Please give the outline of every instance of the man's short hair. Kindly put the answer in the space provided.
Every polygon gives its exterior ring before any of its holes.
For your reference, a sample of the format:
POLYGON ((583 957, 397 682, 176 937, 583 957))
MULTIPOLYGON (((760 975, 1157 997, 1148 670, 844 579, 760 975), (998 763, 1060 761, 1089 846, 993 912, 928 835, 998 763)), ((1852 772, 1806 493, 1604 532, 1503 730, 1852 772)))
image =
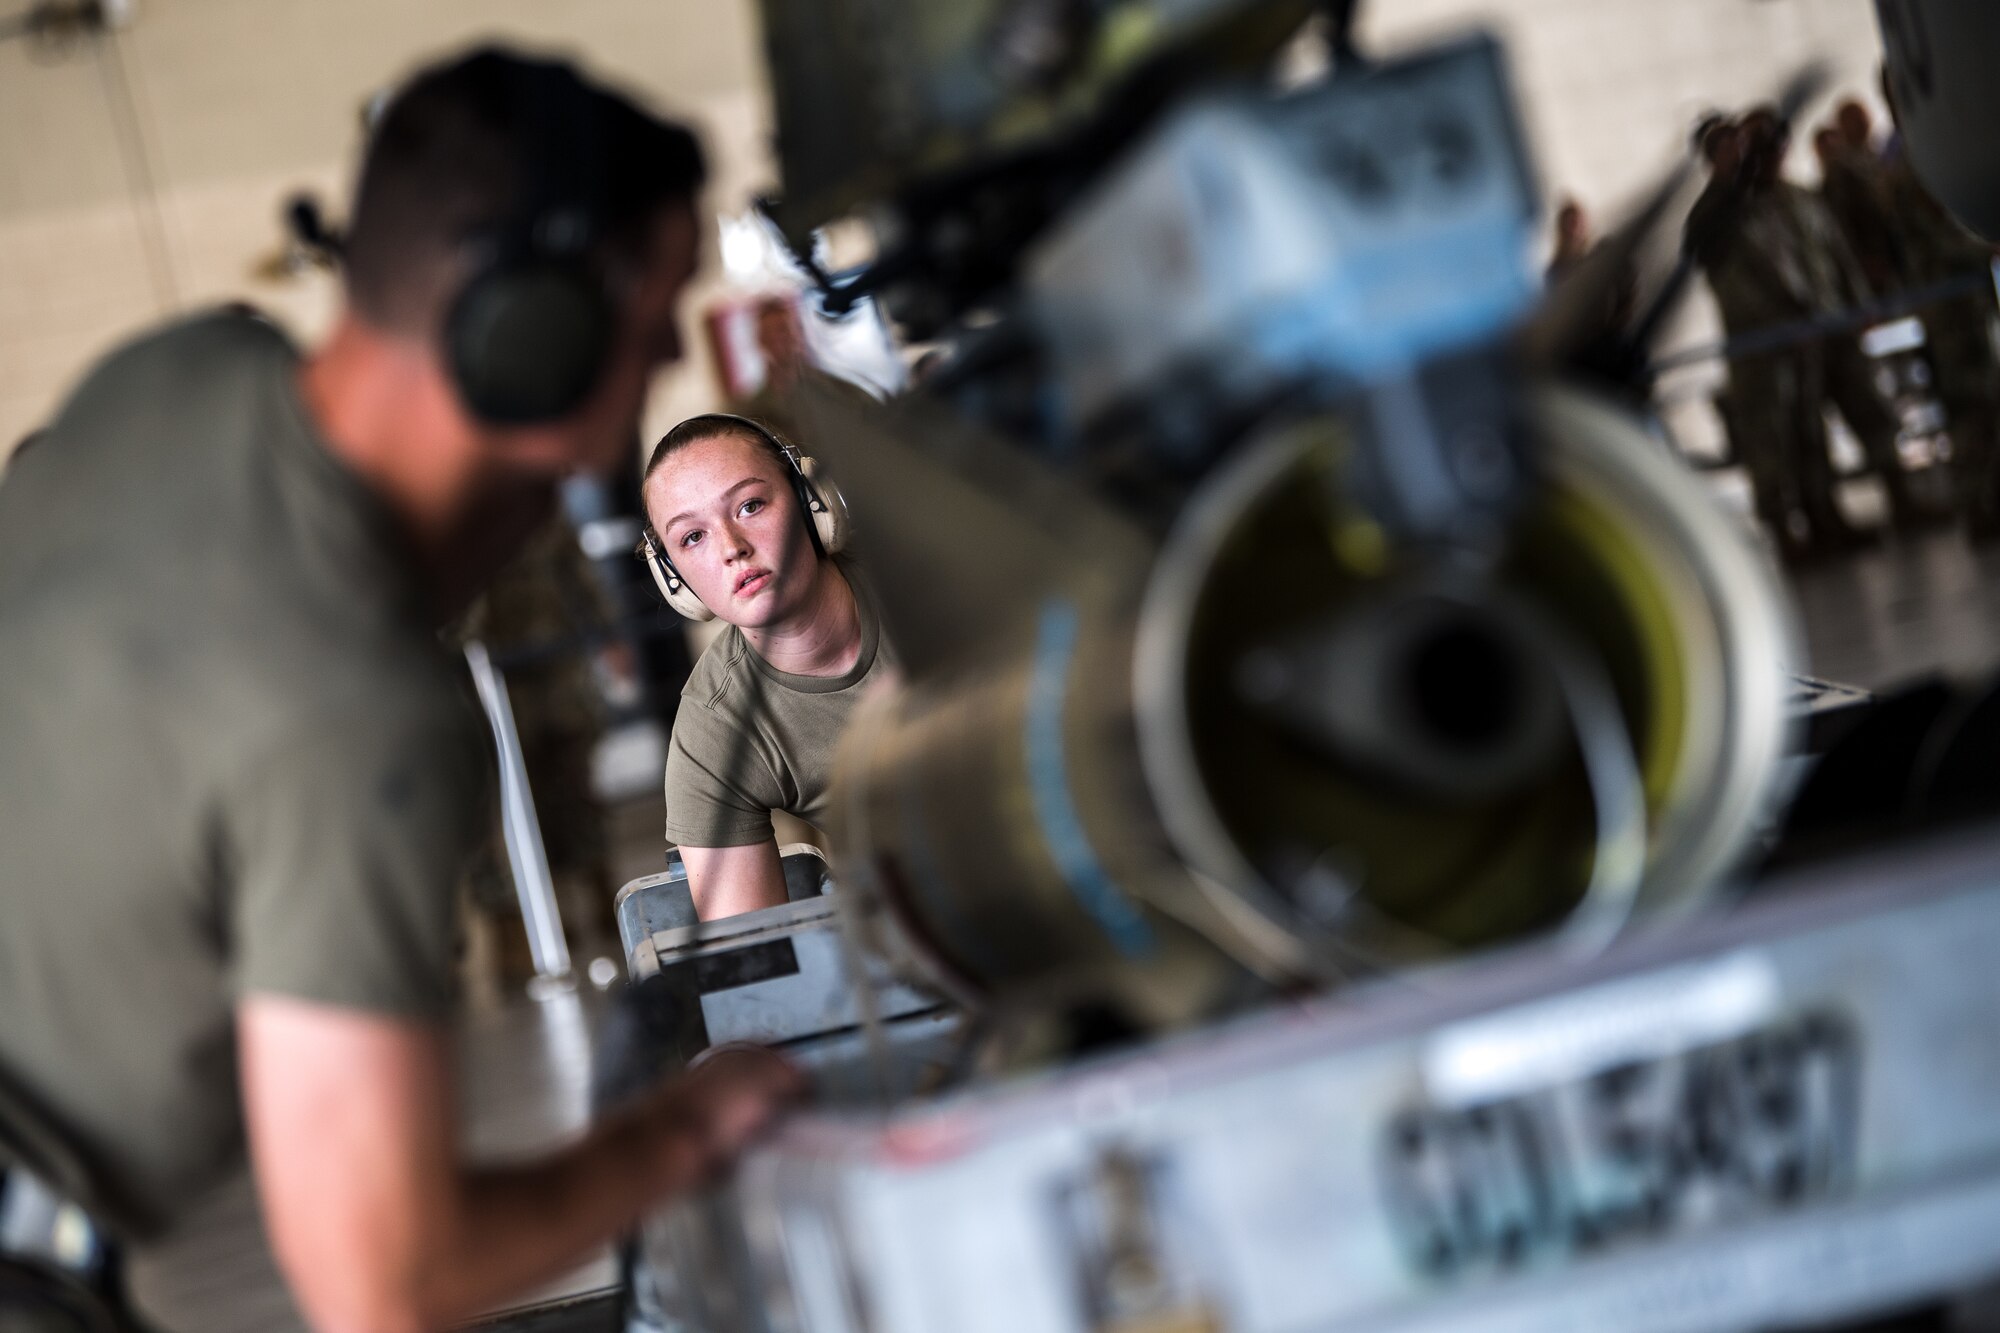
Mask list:
POLYGON ((689 129, 654 117, 620 94, 586 81, 565 64, 531 59, 497 47, 486 47, 422 70, 389 102, 370 135, 345 244, 346 287, 350 303, 367 322, 394 332, 428 334, 441 327, 446 307, 468 275, 470 248, 532 207, 531 193, 560 165, 547 160, 552 152, 588 150, 596 163, 590 181, 600 245, 614 254, 633 255, 643 242, 649 223, 666 207, 691 203, 707 177, 701 148, 689 129), (588 146, 552 142, 547 90, 567 82, 562 129, 575 137, 591 136, 588 146))

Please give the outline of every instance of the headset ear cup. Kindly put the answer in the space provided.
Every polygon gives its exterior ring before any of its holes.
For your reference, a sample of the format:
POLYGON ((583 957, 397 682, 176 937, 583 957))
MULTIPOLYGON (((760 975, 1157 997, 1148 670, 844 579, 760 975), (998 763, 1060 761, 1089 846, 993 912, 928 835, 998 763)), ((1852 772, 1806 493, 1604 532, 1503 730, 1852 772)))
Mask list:
POLYGON ((676 591, 670 591, 667 596, 668 603, 678 614, 693 622, 704 623, 714 619, 714 614, 683 580, 676 591))
POLYGON ((466 407, 482 421, 499 426, 528 425, 559 419, 581 407, 602 377, 617 325, 609 299, 582 271, 564 264, 536 262, 491 269, 475 277, 459 295, 447 316, 445 339, 453 380, 466 407))
POLYGON ((696 622, 705 622, 714 618, 714 614, 691 589, 684 579, 677 577, 648 535, 642 545, 642 557, 655 586, 669 606, 683 617, 696 622))
POLYGON ((822 547, 828 555, 838 554, 846 547, 850 534, 850 517, 847 503, 837 485, 821 476, 819 465, 812 456, 800 455, 799 470, 806 481, 809 493, 820 502, 811 512, 811 517, 822 547))

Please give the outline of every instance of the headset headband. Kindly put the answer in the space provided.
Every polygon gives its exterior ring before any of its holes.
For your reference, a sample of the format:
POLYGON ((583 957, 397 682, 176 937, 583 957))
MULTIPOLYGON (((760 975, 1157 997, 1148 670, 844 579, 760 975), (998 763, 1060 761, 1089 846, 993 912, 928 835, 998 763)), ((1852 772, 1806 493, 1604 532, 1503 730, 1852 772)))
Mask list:
POLYGON ((603 116, 593 91, 567 65, 494 55, 496 82, 508 90, 514 115, 527 118, 512 205, 498 221, 470 232, 476 263, 444 318, 444 344, 459 396, 476 417, 491 425, 512 426, 558 419, 575 410, 600 382, 618 331, 615 302, 594 255, 604 227, 603 116))
POLYGON ((802 450, 765 424, 749 417, 727 412, 713 412, 698 415, 681 423, 682 427, 697 423, 712 423, 745 429, 777 451, 789 466, 795 496, 799 503, 800 513, 817 556, 825 557, 828 553, 813 515, 824 508, 825 502, 818 494, 812 479, 808 476, 802 450))
POLYGON ((781 436, 768 425, 750 417, 727 412, 711 412, 697 415, 682 422, 678 429, 698 423, 715 423, 744 428, 780 453, 796 473, 803 476, 802 453, 798 446, 781 436))
MULTIPOLYGON (((828 508, 807 471, 805 456, 799 448, 765 424, 747 416, 725 412, 710 412, 687 418, 675 430, 699 423, 746 430, 778 452, 788 465, 801 518, 817 556, 824 559, 829 553, 815 515, 828 508)), ((666 551, 663 535, 657 542, 649 529, 642 538, 648 559, 659 561, 674 582, 681 582, 681 577, 666 551)))
POLYGON ((525 95, 521 109, 529 118, 531 132, 513 207, 499 226, 497 239, 503 260, 532 258, 574 260, 587 255, 600 239, 604 213, 603 126, 596 123, 591 92, 571 68, 556 62, 532 61, 514 66, 514 76, 525 95))
MULTIPOLYGON (((822 559, 845 550, 849 523, 845 500, 835 486, 818 478, 817 463, 760 421, 729 413, 710 413, 680 423, 707 429, 697 439, 711 438, 707 430, 740 429, 776 449, 789 463, 795 497, 816 554, 822 559)), ((710 619, 714 614, 688 586, 664 550, 664 541, 646 525, 639 552, 663 598, 681 615, 697 621, 710 619)))

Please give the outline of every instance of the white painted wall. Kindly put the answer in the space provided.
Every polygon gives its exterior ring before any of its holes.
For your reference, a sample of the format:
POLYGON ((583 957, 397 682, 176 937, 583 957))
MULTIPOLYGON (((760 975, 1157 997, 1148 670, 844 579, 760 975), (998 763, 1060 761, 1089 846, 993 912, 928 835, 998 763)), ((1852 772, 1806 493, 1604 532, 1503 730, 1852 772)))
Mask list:
MULTIPOLYGON (((327 278, 260 283, 251 270, 277 246, 279 203, 301 185, 321 189, 340 208, 364 98, 422 59, 484 35, 562 46, 661 107, 702 123, 718 173, 710 203, 734 211, 771 176, 759 40, 753 0, 174 0, 138 0, 137 20, 116 38, 144 130, 139 152, 158 184, 167 274, 163 281, 149 269, 129 162, 119 149, 107 52, 85 45, 64 54, 0 43, 0 455, 46 414, 78 372, 113 341, 174 309, 240 296, 274 311, 309 339, 325 325, 333 304, 327 278)), ((1479 20, 1507 39, 1547 191, 1573 193, 1607 221, 1674 157, 1699 110, 1765 97, 1808 56, 1831 59, 1844 88, 1867 89, 1879 51, 1869 0, 1372 0, 1360 35, 1380 51, 1479 20)), ((666 380, 654 406, 657 421, 712 405, 701 337, 690 337, 691 364, 666 380)), ((1675 338, 1700 338, 1713 321, 1698 304, 1675 338)))

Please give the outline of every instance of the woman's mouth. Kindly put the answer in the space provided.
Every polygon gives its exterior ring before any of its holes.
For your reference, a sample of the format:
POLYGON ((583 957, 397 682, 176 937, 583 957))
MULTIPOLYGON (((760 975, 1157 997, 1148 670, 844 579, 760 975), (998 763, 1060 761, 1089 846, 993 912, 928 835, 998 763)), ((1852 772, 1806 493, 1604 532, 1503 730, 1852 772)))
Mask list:
POLYGON ((771 575, 769 570, 754 570, 748 572, 738 580, 735 590, 735 596, 742 597, 752 595, 768 584, 771 575))

